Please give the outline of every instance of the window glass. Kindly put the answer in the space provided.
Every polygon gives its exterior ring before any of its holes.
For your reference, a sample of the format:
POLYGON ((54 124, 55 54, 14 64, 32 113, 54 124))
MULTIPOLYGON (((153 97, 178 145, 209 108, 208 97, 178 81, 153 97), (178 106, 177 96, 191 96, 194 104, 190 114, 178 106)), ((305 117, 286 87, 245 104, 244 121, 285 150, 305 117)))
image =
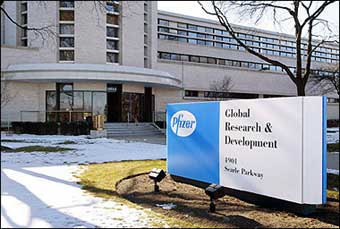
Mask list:
POLYGON ((119 23, 119 17, 120 16, 116 15, 107 14, 107 24, 109 24, 118 25, 119 23))
POLYGON ((59 30, 60 34, 74 34, 74 25, 72 24, 60 24, 60 26, 59 30))
POLYGON ((221 41, 222 41, 222 37, 220 36, 215 36, 215 39, 221 41))
POLYGON ((92 93, 93 103, 93 111, 92 109, 93 115, 105 115, 106 117, 107 111, 107 107, 106 100, 107 102, 106 95, 108 93, 104 92, 94 92, 92 93))
POLYGON ((74 47, 74 38, 66 37, 60 37, 60 47, 74 47))
POLYGON ((74 1, 59 1, 59 6, 63 8, 74 8, 74 1))
POLYGON ((59 59, 61 61, 74 61, 74 50, 59 50, 59 56, 60 54, 59 59))
POLYGON ((208 63, 211 64, 216 64, 216 59, 214 58, 208 57, 208 63))
POLYGON ((161 53, 160 57, 162 58, 160 59, 170 59, 170 54, 168 53, 161 53))
POLYGON ((222 43, 218 42, 215 42, 215 47, 216 47, 222 48, 223 46, 222 47, 222 43))
POLYGON ((195 39, 188 39, 189 43, 192 44, 197 44, 197 40, 195 39))
POLYGON ((119 30, 118 28, 108 27, 107 28, 107 37, 116 37, 116 39, 119 35, 119 30))
POLYGON ((178 41, 183 42, 188 42, 188 39, 186 38, 178 37, 178 41))
POLYGON ((197 30, 201 32, 205 32, 205 27, 198 26, 197 30))
POLYGON ((218 64, 221 65, 225 65, 226 63, 227 62, 223 59, 218 59, 218 64))
POLYGON ((84 110, 84 100, 83 95, 84 97, 84 92, 80 91, 78 92, 73 92, 73 109, 80 110, 84 110))
POLYGON ((211 28, 207 28, 206 26, 205 31, 205 32, 209 33, 213 33, 213 29, 211 28))
POLYGON ((200 62, 203 63, 207 63, 208 62, 208 58, 206 57, 200 57, 200 62))
POLYGON ((206 45, 209 46, 213 46, 213 42, 211 41, 206 41, 206 45))
POLYGON ((107 49, 114 50, 119 50, 119 41, 113 40, 107 40, 107 49))
POLYGON ((167 32, 169 32, 169 28, 162 27, 158 27, 158 31, 163 32, 169 33, 167 32))
POLYGON ((21 12, 23 12, 27 11, 27 3, 21 3, 21 12))
POLYGON ((60 93, 60 110, 69 110, 73 109, 73 92, 71 91, 65 91, 60 93))
POLYGON ((197 26, 188 24, 187 26, 189 26, 187 28, 191 30, 197 30, 197 26))
POLYGON ((106 4, 106 8, 107 12, 111 12, 114 13, 112 12, 118 13, 119 11, 119 6, 115 4, 114 4, 111 2, 107 2, 106 4))
POLYGON ((46 107, 47 111, 50 111, 58 109, 56 107, 56 92, 54 91, 47 91, 46 94, 46 107))
POLYGON ((180 55, 176 54, 171 54, 171 58, 170 56, 171 60, 180 60, 180 55))
POLYGON ((205 34, 198 33, 197 36, 199 38, 205 38, 206 37, 205 34))
POLYGON ((197 40, 197 44, 201 45, 205 45, 207 43, 203 40, 197 40))
POLYGON ((187 55, 181 55, 181 61, 189 61, 189 56, 187 55))
POLYGON ((222 31, 217 29, 214 29, 215 34, 217 34, 222 35, 222 31))
POLYGON ((199 57, 197 56, 190 56, 190 62, 199 62, 199 57))
POLYGON ((198 97, 198 91, 189 90, 185 90, 185 96, 196 97, 198 97))
POLYGON ((62 10, 60 12, 60 21, 74 21, 74 11, 70 11, 62 10))
POLYGON ((169 26, 169 21, 165 20, 159 19, 159 24, 162 25, 169 26))
POLYGON ((107 62, 110 63, 117 63, 119 62, 118 58, 118 54, 117 53, 113 53, 107 52, 107 62))
POLYGON ((193 32, 188 32, 188 36, 193 37, 197 37, 197 33, 193 32))
POLYGON ((187 24, 181 23, 177 23, 177 27, 180 28, 187 28, 187 24))
POLYGON ((187 36, 187 32, 186 31, 178 30, 178 32, 176 32, 180 35, 182 35, 187 36))

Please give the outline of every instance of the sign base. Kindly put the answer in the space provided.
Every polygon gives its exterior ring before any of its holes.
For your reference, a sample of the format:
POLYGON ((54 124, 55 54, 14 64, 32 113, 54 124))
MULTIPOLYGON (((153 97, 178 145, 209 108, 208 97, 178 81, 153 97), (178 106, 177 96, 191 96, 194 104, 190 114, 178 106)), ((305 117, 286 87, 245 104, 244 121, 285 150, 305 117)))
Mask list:
MULTIPOLYGON (((316 212, 316 205, 303 204, 299 204, 283 200, 265 196, 248 192, 233 189, 229 188, 223 187, 226 195, 232 196, 244 201, 250 203, 268 208, 275 210, 280 210, 289 212, 294 213, 298 215, 307 216, 316 212)), ((207 188, 210 184, 208 183, 190 179, 174 175, 170 175, 173 180, 177 182, 188 184, 203 189, 207 188)))

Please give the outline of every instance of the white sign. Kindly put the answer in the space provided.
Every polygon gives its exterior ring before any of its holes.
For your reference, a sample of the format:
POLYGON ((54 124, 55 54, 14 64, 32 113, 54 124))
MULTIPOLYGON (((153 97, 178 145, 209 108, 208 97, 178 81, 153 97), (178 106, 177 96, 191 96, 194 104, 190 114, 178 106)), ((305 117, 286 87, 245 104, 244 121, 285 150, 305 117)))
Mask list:
POLYGON ((167 107, 168 112, 167 145, 167 169, 170 174, 209 183, 215 183, 230 188, 259 194, 302 204, 321 204, 326 202, 326 114, 326 97, 293 97, 291 98, 282 98, 239 100, 178 104, 172 104, 167 107))

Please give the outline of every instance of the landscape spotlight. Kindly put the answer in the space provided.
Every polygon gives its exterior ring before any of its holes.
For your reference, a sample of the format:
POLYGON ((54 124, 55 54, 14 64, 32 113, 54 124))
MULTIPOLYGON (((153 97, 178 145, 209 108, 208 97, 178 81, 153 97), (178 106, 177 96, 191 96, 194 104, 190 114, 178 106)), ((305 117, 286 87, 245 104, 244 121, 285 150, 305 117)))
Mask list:
POLYGON ((225 195, 224 188, 222 186, 215 184, 211 184, 205 189, 205 193, 210 197, 210 212, 215 212, 216 207, 215 200, 224 196, 225 195))
POLYGON ((151 172, 149 174, 149 178, 153 180, 154 182, 154 192, 159 192, 159 185, 158 187, 157 182, 159 182, 163 179, 164 179, 166 175, 164 171, 161 169, 153 168, 151 172))

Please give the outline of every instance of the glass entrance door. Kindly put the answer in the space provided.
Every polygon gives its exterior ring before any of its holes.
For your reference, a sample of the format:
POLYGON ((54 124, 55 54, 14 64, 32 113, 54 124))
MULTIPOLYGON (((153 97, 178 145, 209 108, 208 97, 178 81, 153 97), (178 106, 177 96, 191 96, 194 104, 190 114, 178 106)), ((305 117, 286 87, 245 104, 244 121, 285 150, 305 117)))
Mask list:
POLYGON ((122 85, 120 84, 108 84, 107 87, 107 122, 120 122, 122 121, 121 116, 122 118, 122 85))

